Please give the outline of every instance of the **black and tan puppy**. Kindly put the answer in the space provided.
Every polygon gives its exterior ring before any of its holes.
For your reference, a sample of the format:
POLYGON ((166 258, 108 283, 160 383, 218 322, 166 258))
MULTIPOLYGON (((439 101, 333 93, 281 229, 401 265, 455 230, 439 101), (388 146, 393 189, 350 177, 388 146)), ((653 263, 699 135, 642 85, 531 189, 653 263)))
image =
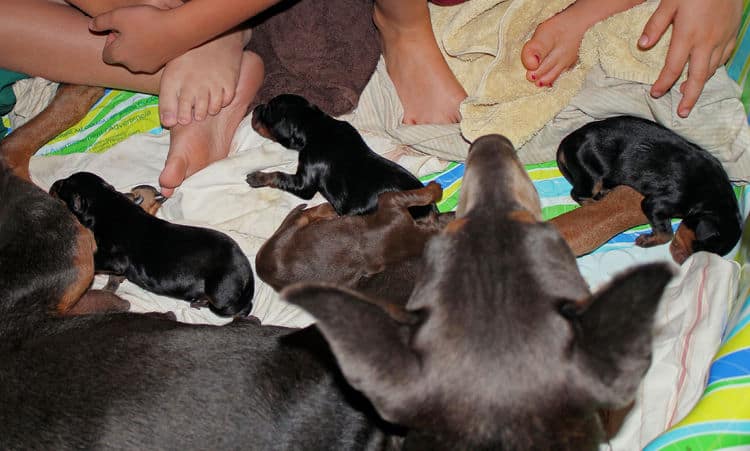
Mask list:
POLYGON ((224 316, 243 316, 251 310, 254 287, 253 273, 249 261, 235 241, 223 233, 209 229, 173 224, 153 216, 94 174, 79 172, 54 183, 49 192, 63 201, 83 225, 92 231, 96 240, 95 268, 97 272, 119 275, 152 292, 191 301, 197 306, 207 305, 214 313, 224 316))
POLYGON ((723 255, 730 251, 740 238, 742 224, 738 204, 729 179, 720 162, 705 150, 681 137, 667 128, 648 120, 627 116, 620 116, 590 123, 573 132, 562 141, 557 152, 557 163, 563 175, 573 185, 571 196, 579 203, 599 200, 618 184, 630 186, 645 197, 640 205, 653 231, 638 237, 635 244, 645 247, 666 243, 673 238, 671 218, 683 218, 669 250, 676 262, 681 263, 693 253, 699 251, 708 251, 723 255))
MULTIPOLYGON (((310 103, 305 98, 295 95, 285 94, 275 97, 266 104, 259 105, 252 111, 252 127, 261 135, 277 142, 287 148, 299 151, 297 171, 294 175, 278 172, 266 173, 259 171, 248 174, 246 180, 251 187, 272 187, 284 190, 304 199, 310 199, 319 191, 339 215, 355 215, 368 213, 376 210, 378 195, 384 192, 409 190, 420 188, 424 185, 411 173, 396 163, 381 156, 370 149, 355 128, 349 123, 335 119, 310 103)), ((436 210, 434 206, 413 207, 409 210, 415 218, 423 217, 436 210)))
POLYGON ((442 193, 440 185, 434 182, 415 190, 382 193, 379 197, 377 211, 367 214, 351 216, 338 216, 329 203, 306 209, 304 204, 293 209, 275 232, 258 251, 255 262, 258 277, 278 291, 291 284, 301 282, 325 282, 355 289, 376 297, 386 296, 393 301, 405 303, 411 293, 424 249, 428 240, 440 231, 443 218, 453 217, 452 213, 415 220, 409 213, 408 208, 433 204, 440 200, 442 193))

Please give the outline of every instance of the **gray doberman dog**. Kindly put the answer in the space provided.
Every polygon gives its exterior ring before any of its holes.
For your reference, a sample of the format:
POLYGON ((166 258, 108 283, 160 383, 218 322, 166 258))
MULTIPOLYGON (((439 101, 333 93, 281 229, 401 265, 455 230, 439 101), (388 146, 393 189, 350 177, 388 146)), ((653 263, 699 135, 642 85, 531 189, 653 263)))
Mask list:
MULTIPOLYGON (((603 432, 595 409, 628 403, 649 364, 653 315, 671 272, 665 265, 653 264, 630 271, 593 296, 579 274, 573 256, 553 226, 539 222, 539 201, 508 140, 494 135, 473 143, 456 219, 426 245, 424 268, 406 307, 372 299, 329 285, 296 285, 285 290, 282 296, 316 315, 318 324, 302 330, 267 327, 241 318, 224 327, 189 325, 159 318, 120 313, 61 318, 49 315, 42 296, 5 285, 0 300, 0 441, 6 449, 118 448, 185 449, 456 449, 594 449, 603 432), (24 318, 11 313, 23 307, 24 318)), ((3 269, 20 274, 34 256, 20 253, 16 265, 3 269)), ((14 238, 24 240, 26 229, 17 229, 14 238)), ((43 235, 37 238, 41 246, 52 239, 43 235)))

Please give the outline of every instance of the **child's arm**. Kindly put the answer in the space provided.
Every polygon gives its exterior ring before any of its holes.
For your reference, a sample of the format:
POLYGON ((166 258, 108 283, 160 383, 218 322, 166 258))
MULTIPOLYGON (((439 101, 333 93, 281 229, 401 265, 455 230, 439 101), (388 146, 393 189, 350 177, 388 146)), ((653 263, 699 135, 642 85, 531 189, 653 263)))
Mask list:
POLYGON ((129 6, 148 5, 163 9, 171 9, 182 5, 182 0, 67 0, 68 3, 76 7, 88 15, 93 17, 110 11, 115 9, 129 6))
POLYGON ((103 52, 103 60, 110 64, 122 64, 132 71, 154 73, 167 62, 189 50, 232 29, 241 23, 268 8, 280 0, 192 0, 177 8, 165 10, 149 6, 136 6, 117 9, 96 17, 91 21, 90 30, 100 32, 111 31, 103 52))
POLYGON ((717 68, 727 61, 733 50, 742 15, 743 0, 662 0, 647 24, 638 43, 641 48, 651 48, 662 36, 670 24, 674 27, 664 67, 651 89, 651 93, 655 98, 663 95, 674 85, 687 63, 688 67, 688 78, 680 87, 683 97, 678 106, 678 115, 686 118, 694 106, 707 80, 713 75, 717 68))

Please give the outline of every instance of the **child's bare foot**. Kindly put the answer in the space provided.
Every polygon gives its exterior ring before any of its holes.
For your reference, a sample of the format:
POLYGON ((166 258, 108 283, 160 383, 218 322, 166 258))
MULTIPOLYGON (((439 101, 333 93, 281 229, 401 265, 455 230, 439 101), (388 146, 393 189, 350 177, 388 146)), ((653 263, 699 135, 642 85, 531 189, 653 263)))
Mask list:
POLYGON ((188 177, 212 163, 226 157, 233 137, 237 127, 247 112, 247 107, 255 96, 262 83, 264 70, 262 61, 258 55, 252 52, 247 51, 243 53, 235 95, 231 103, 214 116, 208 116, 206 120, 185 125, 177 125, 171 129, 170 148, 164 168, 159 178, 162 195, 172 196, 174 189, 188 177))
POLYGON ((393 82, 404 109, 403 122, 407 124, 430 124, 453 123, 460 121, 459 105, 467 95, 465 91, 453 74, 440 51, 434 36, 428 14, 426 23, 410 24, 408 28, 401 27, 389 20, 379 9, 376 3, 373 17, 381 38, 383 54, 388 72, 393 82))
POLYGON ((216 115, 223 107, 228 105, 234 97, 240 70, 240 63, 242 59, 242 49, 245 44, 242 31, 236 31, 208 42, 203 45, 193 49, 167 63, 161 77, 159 96, 160 119, 164 127, 171 127, 178 124, 187 125, 193 120, 202 121, 209 115, 216 115))
POLYGON ((599 0, 577 0, 567 8, 539 25, 536 29, 532 37, 524 46, 521 53, 522 62, 527 71, 526 76, 529 81, 539 86, 551 86, 564 71, 573 67, 578 60, 579 49, 585 32, 598 22, 641 3, 644 0, 615 0, 603 2, 599 0))

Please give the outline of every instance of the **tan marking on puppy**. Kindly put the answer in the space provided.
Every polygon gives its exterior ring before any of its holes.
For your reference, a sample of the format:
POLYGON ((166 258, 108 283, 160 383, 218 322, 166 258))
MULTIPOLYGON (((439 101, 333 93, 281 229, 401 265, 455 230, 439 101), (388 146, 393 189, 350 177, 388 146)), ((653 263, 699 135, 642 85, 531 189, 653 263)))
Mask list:
POLYGON ((78 223, 78 237, 75 247, 75 255, 73 261, 73 265, 77 270, 77 277, 75 282, 70 284, 61 298, 56 307, 57 313, 64 314, 74 307, 75 305, 90 286, 94 277, 94 254, 96 250, 96 243, 92 232, 78 223))
POLYGON ((3 139, 0 143, 0 156, 19 178, 30 181, 29 164, 30 158, 44 145, 62 132, 74 125, 86 115, 93 104, 102 96, 104 88, 65 84, 59 86, 55 96, 52 101, 43 111, 3 139))
POLYGON ((696 238, 695 232, 682 224, 678 228, 670 245, 670 252, 674 260, 681 265, 689 256, 693 254, 693 243, 696 238))
POLYGON ((68 310, 61 314, 65 316, 75 316, 100 313, 125 312, 129 310, 130 306, 129 302, 110 291, 102 290, 96 290, 92 289, 85 292, 78 301, 68 310))

